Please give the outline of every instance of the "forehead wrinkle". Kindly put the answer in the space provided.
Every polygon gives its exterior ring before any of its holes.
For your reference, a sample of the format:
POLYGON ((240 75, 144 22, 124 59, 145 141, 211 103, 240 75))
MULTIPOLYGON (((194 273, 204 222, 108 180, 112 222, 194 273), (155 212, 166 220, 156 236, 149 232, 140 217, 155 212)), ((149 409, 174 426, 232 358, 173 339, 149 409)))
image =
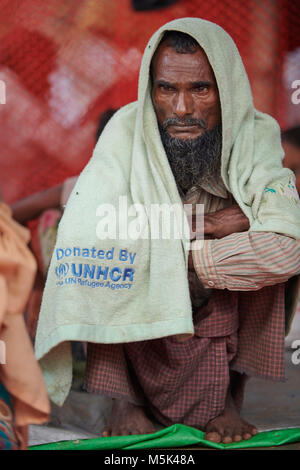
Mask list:
POLYGON ((155 75, 155 80, 159 80, 159 79, 167 81, 174 80, 180 82, 177 77, 184 78, 189 75, 191 76, 190 82, 209 81, 216 82, 213 71, 205 54, 199 46, 199 50, 202 54, 184 54, 178 53, 170 47, 166 47, 163 51, 159 47, 157 51, 158 55, 153 56, 153 71, 155 75))

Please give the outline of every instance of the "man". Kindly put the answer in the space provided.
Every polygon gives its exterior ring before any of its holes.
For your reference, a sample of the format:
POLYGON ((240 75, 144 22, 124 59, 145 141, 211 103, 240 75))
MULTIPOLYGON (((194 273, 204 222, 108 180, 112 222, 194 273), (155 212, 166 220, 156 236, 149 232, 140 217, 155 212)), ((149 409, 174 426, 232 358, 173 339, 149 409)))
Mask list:
MULTIPOLYGON (((254 110, 247 78, 238 53, 231 39, 217 25, 197 19, 182 19, 165 25, 153 37, 146 48, 140 74, 139 100, 117 113, 97 145, 94 156, 75 188, 65 214, 65 221, 60 230, 55 259, 50 267, 49 295, 45 296, 38 333, 38 357, 45 357, 44 367, 55 375, 65 352, 59 345, 51 358, 51 348, 64 340, 79 339, 89 341, 85 386, 86 391, 108 395, 114 398, 112 415, 103 436, 154 432, 153 419, 166 426, 177 422, 205 429, 207 439, 224 443, 251 438, 258 430, 239 416, 246 374, 282 381, 284 374, 284 305, 285 283, 300 271, 300 250, 299 201, 295 190, 286 195, 285 190, 293 184, 293 173, 282 169, 279 128, 272 119, 254 110), (103 289, 97 300, 96 294, 72 289, 77 303, 70 301, 69 289, 55 289, 55 276, 68 270, 71 262, 74 276, 81 277, 85 264, 80 269, 75 257, 83 255, 78 244, 92 240, 89 227, 79 236, 83 201, 89 201, 95 211, 97 201, 114 201, 114 196, 101 186, 101 196, 95 196, 101 170, 103 186, 108 178, 113 179, 116 192, 146 206, 159 202, 194 204, 204 204, 206 214, 204 224, 205 241, 194 240, 186 257, 188 261, 189 297, 192 304, 193 332, 187 320, 185 298, 186 271, 182 262, 184 250, 174 240, 126 241, 126 248, 121 249, 119 260, 129 261, 127 253, 137 258, 129 292, 113 296, 103 289), (66 326, 66 311, 77 310, 71 323, 80 325, 80 334, 69 327, 60 327, 61 334, 54 333, 51 323, 60 326, 62 315, 66 326), (85 321, 77 305, 88 301, 89 313, 85 321), (101 315, 102 331, 88 331, 88 324, 98 324, 101 315), (68 265, 54 264, 68 256, 68 265), (53 337, 50 345, 45 338, 47 334, 53 337), (112 142, 113 136, 119 143, 112 142)), ((113 259, 113 250, 123 245, 115 239, 115 244, 105 257, 113 259)), ((95 266, 101 278, 104 268, 95 266)), ((88 264, 85 283, 92 268, 88 264)), ((122 275, 121 267, 113 267, 117 272, 122 275)), ((55 392, 53 378, 49 387, 55 392)))

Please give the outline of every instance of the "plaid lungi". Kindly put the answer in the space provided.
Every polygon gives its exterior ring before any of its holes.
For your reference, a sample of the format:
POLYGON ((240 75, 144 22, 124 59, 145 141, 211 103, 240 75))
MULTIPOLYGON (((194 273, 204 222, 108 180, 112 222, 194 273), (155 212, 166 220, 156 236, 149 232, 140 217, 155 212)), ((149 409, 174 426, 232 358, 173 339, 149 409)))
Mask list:
MULTIPOLYGON (((245 374, 276 380, 284 380, 284 283, 249 292, 241 292, 216 289, 212 291, 209 301, 194 313, 195 336, 181 343, 173 337, 123 344, 88 344, 84 387, 86 391, 118 398, 124 398, 133 403, 147 406, 158 421, 166 426, 176 423, 181 423, 203 429, 209 420, 223 412, 230 376, 230 368, 245 374)), ((245 380, 241 380, 241 390, 234 391, 241 405, 245 380)))
POLYGON ((204 428, 208 421, 221 413, 224 409, 229 380, 229 362, 236 352, 237 338, 236 333, 226 337, 210 338, 202 338, 195 336, 180 344, 174 337, 126 344, 122 349, 118 345, 88 344, 88 362, 85 380, 85 387, 86 391, 117 397, 123 397, 134 403, 147 406, 159 423, 168 426, 175 423, 180 423, 200 428, 204 428), (131 378, 124 368, 118 368, 123 362, 125 355, 132 368, 131 378), (112 364, 112 354, 114 358, 114 368, 107 366, 112 364), (138 382, 139 390, 134 390, 138 382))
POLYGON ((122 397, 134 403, 147 406, 158 421, 166 426, 177 423, 204 428, 208 421, 221 413, 224 408, 229 381, 229 364, 235 355, 237 349, 238 307, 238 293, 221 291, 214 291, 207 304, 197 310, 194 315, 195 335, 182 343, 173 337, 123 344, 88 344, 87 355, 87 362, 84 387, 86 391, 107 395, 118 398, 122 397), (201 330, 205 331, 204 338, 201 330))

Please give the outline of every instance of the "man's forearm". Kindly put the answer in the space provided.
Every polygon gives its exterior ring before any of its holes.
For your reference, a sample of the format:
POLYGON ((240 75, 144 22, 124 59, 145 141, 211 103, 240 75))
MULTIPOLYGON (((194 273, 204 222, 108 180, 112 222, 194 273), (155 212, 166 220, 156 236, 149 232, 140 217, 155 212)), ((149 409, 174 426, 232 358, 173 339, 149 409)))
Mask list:
POLYGON ((59 207, 62 191, 62 185, 59 185, 40 192, 33 194, 23 199, 18 201, 11 205, 12 213, 14 219, 21 223, 25 223, 30 220, 31 220, 40 215, 41 212, 48 209, 53 208, 59 207))
POLYGON ((245 232, 241 233, 234 233, 221 239, 207 240, 201 243, 196 241, 192 242, 195 248, 202 243, 204 248, 192 250, 193 266, 203 286, 209 288, 236 290, 256 290, 268 285, 272 285, 287 281, 292 276, 300 273, 300 241, 286 236, 268 232, 245 232))
MULTIPOLYGON (((231 206, 224 208, 214 212, 205 214, 204 219, 204 233, 205 239, 216 239, 222 238, 233 233, 243 232, 248 230, 250 226, 248 219, 236 203, 231 206)), ((202 234, 197 234, 196 229, 196 219, 193 215, 192 222, 192 231, 195 237, 202 234)))

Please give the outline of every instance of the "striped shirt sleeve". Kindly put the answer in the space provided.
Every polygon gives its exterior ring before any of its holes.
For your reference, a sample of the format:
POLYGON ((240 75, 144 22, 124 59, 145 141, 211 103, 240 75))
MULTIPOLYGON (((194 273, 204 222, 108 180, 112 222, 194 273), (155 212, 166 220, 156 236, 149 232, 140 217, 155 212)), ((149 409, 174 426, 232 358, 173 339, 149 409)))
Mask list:
POLYGON ((242 291, 257 290, 263 287, 280 283, 287 281, 292 276, 300 273, 300 240, 296 240, 287 236, 269 232, 243 232, 232 234, 221 239, 192 241, 192 251, 194 267, 199 279, 204 287, 209 288, 236 290, 242 291))

